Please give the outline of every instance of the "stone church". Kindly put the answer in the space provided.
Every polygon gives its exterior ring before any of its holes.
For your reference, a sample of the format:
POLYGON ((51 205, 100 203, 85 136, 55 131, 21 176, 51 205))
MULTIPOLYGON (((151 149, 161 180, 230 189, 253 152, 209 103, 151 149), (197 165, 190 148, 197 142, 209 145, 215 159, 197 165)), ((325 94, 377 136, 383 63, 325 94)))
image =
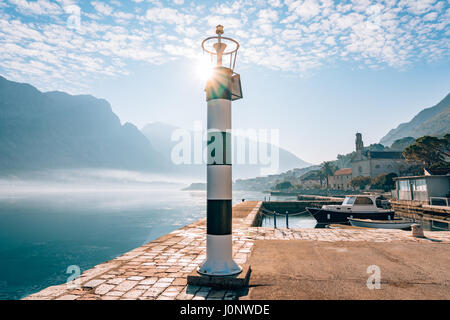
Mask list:
POLYGON ((364 150, 364 146, 361 133, 356 133, 356 154, 352 156, 351 160, 352 178, 359 176, 365 176, 376 177, 381 174, 395 173, 398 175, 408 167, 408 165, 402 155, 402 152, 392 151, 374 151, 364 150))

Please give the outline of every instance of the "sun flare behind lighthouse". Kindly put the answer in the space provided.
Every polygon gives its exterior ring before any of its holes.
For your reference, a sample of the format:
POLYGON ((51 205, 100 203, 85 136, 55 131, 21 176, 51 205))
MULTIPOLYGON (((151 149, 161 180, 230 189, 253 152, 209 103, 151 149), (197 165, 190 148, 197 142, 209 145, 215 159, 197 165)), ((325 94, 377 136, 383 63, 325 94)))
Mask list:
POLYGON ((213 69, 214 71, 213 65, 208 57, 204 56, 206 57, 199 57, 196 62, 195 65, 195 70, 196 78, 204 83, 206 83, 209 78, 213 75, 213 69))

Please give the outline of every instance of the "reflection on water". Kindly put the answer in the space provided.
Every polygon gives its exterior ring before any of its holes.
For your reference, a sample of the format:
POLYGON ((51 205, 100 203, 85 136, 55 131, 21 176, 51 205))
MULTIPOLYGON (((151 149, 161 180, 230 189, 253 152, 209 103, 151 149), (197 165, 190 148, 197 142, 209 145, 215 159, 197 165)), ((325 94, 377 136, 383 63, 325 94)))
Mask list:
MULTIPOLYGON (((318 225, 316 220, 308 213, 304 213, 304 214, 292 216, 288 215, 288 224, 289 228, 308 228, 325 227, 321 225, 318 225)), ((262 222, 262 227, 274 227, 274 217, 270 215, 264 214, 262 222)), ((286 228, 286 219, 285 215, 276 215, 276 224, 278 228, 286 228)))
MULTIPOLYGON (((326 225, 318 224, 312 215, 307 212, 305 212, 301 214, 288 215, 288 226, 291 228, 324 228, 326 225)), ((273 215, 267 214, 263 214, 262 227, 274 227, 274 219, 273 215)), ((298 199, 294 196, 271 196, 269 201, 294 201, 298 199)), ((286 215, 276 215, 276 224, 277 228, 286 228, 286 215)))
MULTIPOLYGON (((129 189, 125 190, 91 191, 87 192, 80 190, 67 192, 63 190, 48 192, 10 192, 0 194, 0 299, 18 299, 49 286, 64 283, 69 276, 66 271, 69 266, 76 265, 83 271, 135 248, 183 226, 206 216, 206 191, 180 191, 180 188, 170 188, 163 190, 157 188, 149 190, 129 189)), ((234 204, 243 198, 254 199, 264 199, 261 193, 233 192, 234 204)))

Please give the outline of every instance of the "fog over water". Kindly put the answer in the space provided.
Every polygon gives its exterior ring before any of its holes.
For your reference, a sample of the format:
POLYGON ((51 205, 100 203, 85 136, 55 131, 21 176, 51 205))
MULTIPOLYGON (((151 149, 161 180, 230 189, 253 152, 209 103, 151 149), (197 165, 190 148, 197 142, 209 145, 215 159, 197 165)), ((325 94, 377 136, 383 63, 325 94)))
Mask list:
POLYGON ((23 192, 27 191, 32 192, 53 192, 63 188, 67 190, 82 190, 91 189, 106 190, 128 188, 143 188, 167 186, 188 185, 193 182, 200 182, 204 180, 197 180, 179 176, 170 176, 152 173, 146 173, 134 171, 99 169, 84 169, 62 170, 55 169, 53 170, 33 171, 27 172, 3 174, 0 178, 0 192, 8 192, 12 191, 23 192))
MULTIPOLYGON (((55 170, 50 172, 40 172, 24 177, 11 175, 0 180, 0 299, 18 299, 49 286, 64 283, 71 274, 66 273, 69 266, 76 265, 83 271, 103 262, 114 258, 143 244, 206 216, 206 191, 182 191, 191 181, 173 179, 168 181, 159 176, 114 170, 87 170, 79 171, 55 170)), ((236 191, 233 195, 233 203, 246 199, 264 199, 263 193, 236 191)))

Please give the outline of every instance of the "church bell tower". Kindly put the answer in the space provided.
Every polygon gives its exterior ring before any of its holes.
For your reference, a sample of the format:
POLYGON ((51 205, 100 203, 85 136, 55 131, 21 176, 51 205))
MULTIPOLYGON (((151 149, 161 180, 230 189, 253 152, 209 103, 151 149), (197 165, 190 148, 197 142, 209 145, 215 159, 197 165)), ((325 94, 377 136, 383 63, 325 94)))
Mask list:
POLYGON ((362 134, 360 133, 356 133, 356 151, 358 152, 362 152, 364 147, 362 138, 362 134))

